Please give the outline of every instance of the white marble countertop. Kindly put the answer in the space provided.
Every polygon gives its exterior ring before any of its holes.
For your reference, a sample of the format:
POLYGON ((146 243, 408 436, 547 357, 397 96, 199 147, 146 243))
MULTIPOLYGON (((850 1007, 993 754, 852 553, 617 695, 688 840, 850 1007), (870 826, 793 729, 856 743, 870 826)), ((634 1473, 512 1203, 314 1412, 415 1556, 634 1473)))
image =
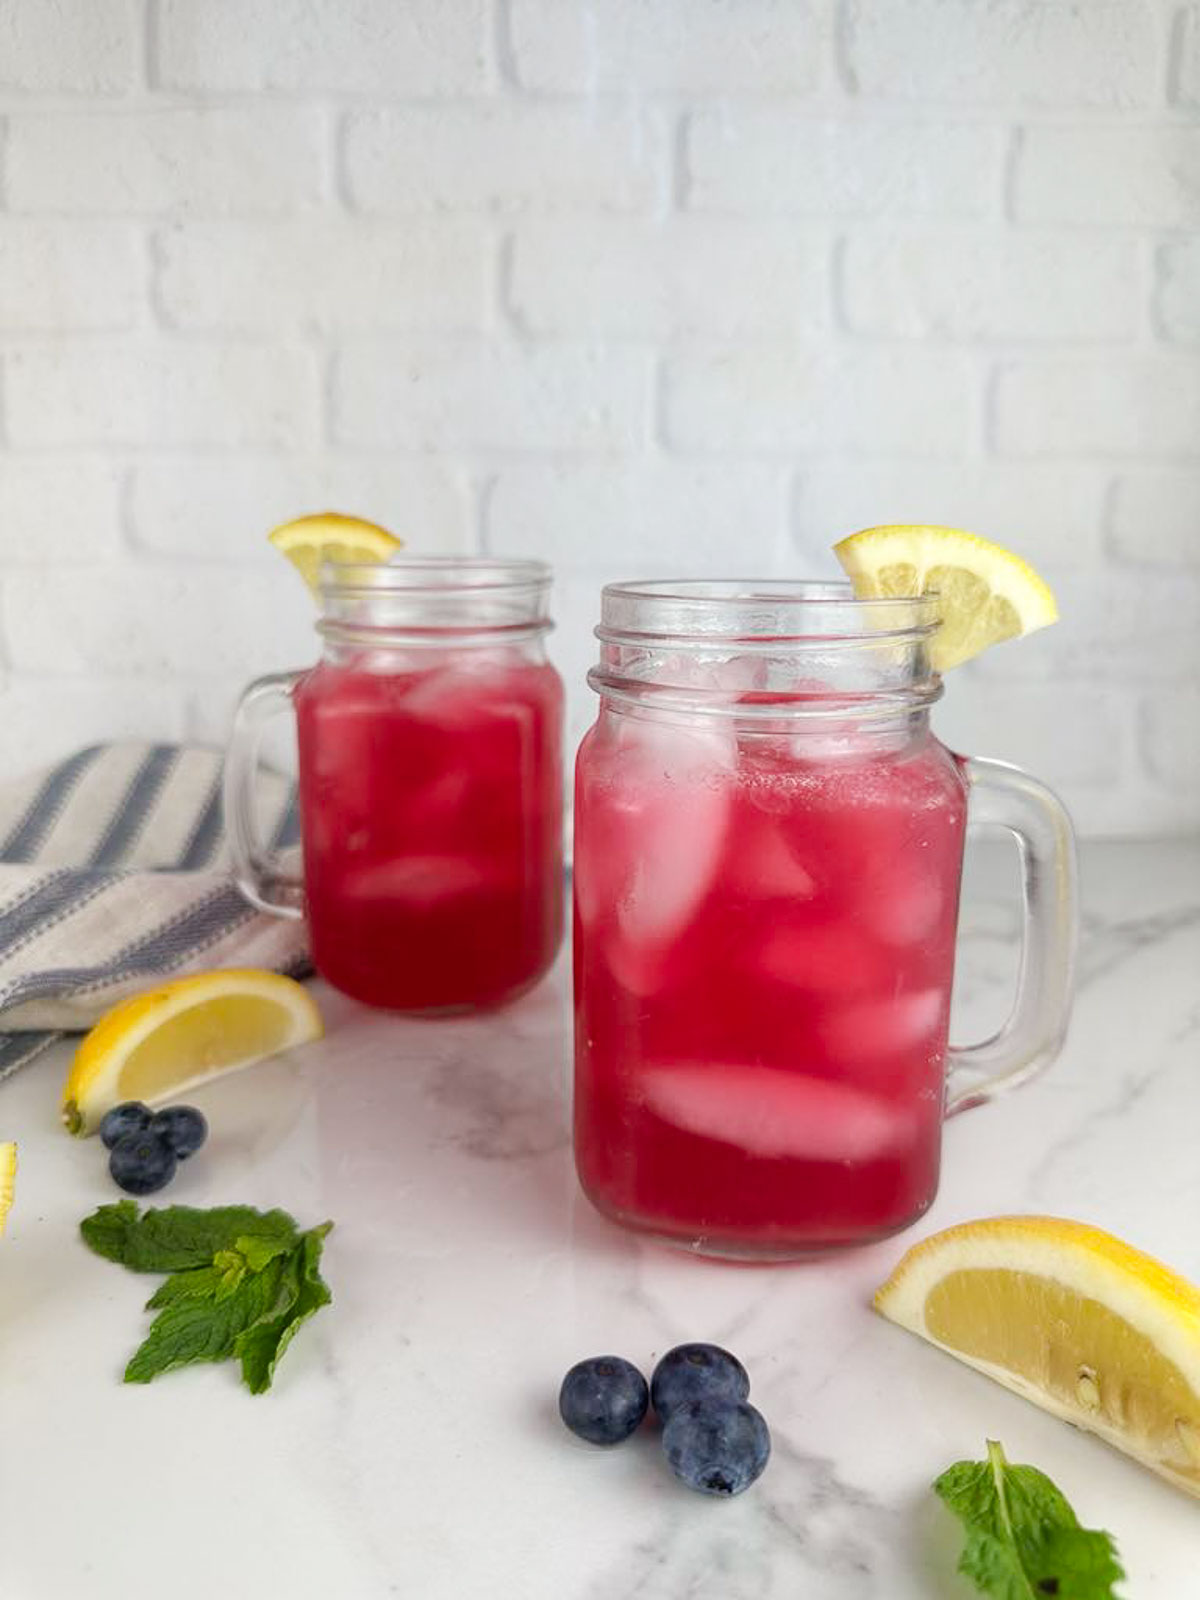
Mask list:
MULTIPOLYGON (((97 1142, 70 1142, 55 1124, 65 1047, 0 1086, 0 1135, 21 1141, 19 1191, 0 1258, 0 1600, 197 1600, 200 1596, 443 1600, 860 1600, 952 1600, 972 1593, 953 1573, 959 1535, 927 1485, 953 1459, 981 1455, 987 1435, 1054 1476, 1086 1522, 1115 1531, 1129 1572, 1128 1600, 1184 1600, 1196 1591, 1200 1504, 873 1315, 868 1296, 912 1239, 963 1218, 1016 1208, 1055 1212, 1102 1224, 1200 1279, 1200 847, 1096 845, 1083 852, 1085 915, 1078 1005, 1066 1054, 1043 1080, 949 1125, 940 1199, 910 1236, 821 1262, 770 1269, 716 1264, 641 1242, 596 1217, 574 1186, 568 1137, 568 989, 565 963, 536 994, 491 1020, 414 1023, 370 1013, 324 990, 327 1040, 195 1095, 212 1119, 213 1137, 159 1203, 282 1205, 305 1224, 336 1218, 325 1261, 336 1301, 299 1335, 269 1396, 249 1397, 230 1366, 192 1368, 140 1389, 117 1381, 143 1329, 148 1282, 88 1254, 76 1237, 79 1218, 115 1197, 97 1142), (619 1450, 600 1453, 570 1438, 555 1415, 560 1374, 578 1357, 613 1349, 648 1368, 660 1351, 687 1337, 721 1341, 744 1359, 775 1444, 767 1474, 730 1503, 693 1496, 668 1474, 650 1430, 619 1450)), ((994 900, 980 873, 964 907, 956 1034, 972 1034, 1001 1010, 1016 913, 994 900)))

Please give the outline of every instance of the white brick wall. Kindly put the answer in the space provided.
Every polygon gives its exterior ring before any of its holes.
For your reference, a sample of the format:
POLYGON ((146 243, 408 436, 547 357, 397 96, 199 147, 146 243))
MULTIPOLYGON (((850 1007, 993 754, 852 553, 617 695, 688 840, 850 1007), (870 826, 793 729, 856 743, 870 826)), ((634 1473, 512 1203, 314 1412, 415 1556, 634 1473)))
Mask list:
POLYGON ((1035 106, 1049 108, 1144 107, 1153 96, 1159 65, 1157 20, 1154 6, 1143 0, 1092 0, 1073 4, 1042 0, 991 0, 985 5, 953 0, 852 0, 846 7, 846 64, 852 82, 864 94, 913 102, 951 102, 964 105, 1035 106))
POLYGON ((333 0, 160 0, 153 71, 156 85, 185 92, 328 91, 386 97, 468 94, 482 90, 487 83, 487 0, 333 0))
POLYGON ((1160 331, 1165 339, 1183 343, 1200 341, 1200 237, 1163 246, 1159 258, 1159 289, 1155 308, 1160 331))
POLYGON ((0 217, 0 334, 118 331, 136 326, 145 297, 146 270, 141 242, 132 226, 105 222, 45 221, 0 217))
POLYGON ((428 211, 542 212, 546 211, 645 212, 653 208, 666 187, 668 151, 662 121, 651 113, 595 102, 562 106, 499 97, 485 102, 437 106, 413 106, 351 115, 346 119, 342 154, 349 203, 361 211, 400 214, 428 211))
POLYGON ((7 433, 14 447, 93 445, 118 447, 244 445, 269 448, 315 442, 317 398, 316 364, 311 351, 246 344, 221 344, 141 337, 135 340, 65 341, 14 348, 5 359, 7 433))
POLYGON ((33 93, 106 95, 131 90, 135 85, 141 31, 137 0, 50 0, 44 3, 25 2, 0 5, 0 89, 33 93))
POLYGON ((1192 4, 1183 8, 1178 17, 1177 26, 1179 30, 1177 59, 1174 64, 1173 85, 1178 102, 1185 105, 1200 105, 1200 6, 1192 4))
POLYGON ((1143 755, 1150 772, 1165 787, 1176 787, 1195 794, 1200 787, 1200 744, 1196 737, 1196 729, 1200 724, 1200 691, 1186 689, 1171 698, 1149 705, 1143 732, 1143 755))
POLYGON ((566 4, 561 0, 511 0, 510 33, 518 83, 522 88, 558 93, 625 93, 629 90, 705 94, 806 92, 821 82, 827 57, 824 23, 828 8, 802 0, 738 0, 733 4, 715 4, 710 0, 626 0, 605 6, 566 4))
POLYGON ((1044 341, 1065 344, 1077 341, 1129 342, 1139 327, 1136 242, 1128 239, 1098 240, 1056 233, 1015 235, 1005 231, 866 230, 847 241, 842 258, 841 290, 847 325, 855 334, 923 339, 1044 341))
POLYGON ((1197 508, 1200 504, 1200 471, 1161 471, 1150 468, 1124 472, 1113 481, 1109 506, 1109 546, 1116 559, 1127 563, 1184 568, 1196 562, 1200 532, 1197 525, 1197 508))
MULTIPOLYGON (((595 580, 623 575, 723 575, 735 559, 747 571, 772 572, 787 558, 780 514, 786 498, 787 470, 771 464, 673 460, 661 458, 598 463, 578 460, 504 463, 499 467, 485 503, 485 535, 490 548, 549 560, 595 580), (736 538, 736 559, 730 548, 736 538)), ((594 611, 597 598, 593 587, 587 602, 594 611)), ((590 624, 582 628, 590 642, 590 624)))
POLYGON ((1200 126, 1165 123, 1031 126, 1017 133, 1012 176, 1013 214, 1016 222, 1146 229, 1195 228, 1200 222, 1200 126))
POLYGON ((731 214, 846 218, 983 217, 994 205, 1003 145, 1000 129, 984 124, 916 120, 908 124, 895 119, 863 120, 856 105, 843 122, 816 115, 806 106, 735 104, 699 110, 685 122, 680 179, 689 208, 731 214))
POLYGON ((345 347, 333 374, 334 434, 338 443, 425 453, 440 451, 637 451, 646 438, 650 406, 649 358, 643 351, 560 345, 531 349, 525 346, 441 341, 383 347, 375 340, 345 347))
POLYGON ((166 324, 176 329, 256 335, 292 331, 322 333, 416 330, 482 333, 487 315, 491 249, 483 224, 473 220, 454 219, 383 225, 361 219, 322 219, 301 222, 182 224, 157 236, 159 309, 166 324))
POLYGON ((824 330, 829 323, 829 240, 818 230, 802 231, 777 223, 734 223, 687 216, 662 221, 628 222, 619 220, 531 224, 515 238, 512 258, 510 308, 521 329, 535 335, 653 339, 679 336, 745 338, 778 335, 786 339, 824 330))
POLYGON ((203 677, 228 672, 232 666, 264 671, 280 647, 301 656, 308 645, 310 621, 305 615, 306 598, 301 589, 281 588, 272 572, 241 572, 235 584, 226 569, 144 567, 133 586, 120 569, 69 568, 16 570, 6 577, 3 594, 3 621, 12 671, 47 676, 117 675, 159 683, 177 677, 203 677))
MULTIPOLYGON (((129 539, 138 550, 182 562, 214 561, 253 565, 279 576, 278 558, 263 539, 263 532, 294 516, 297 507, 360 506, 417 548, 470 552, 475 544, 474 498, 468 473, 453 460, 413 462, 394 455, 341 455, 308 451, 297 455, 195 454, 179 451, 141 456, 129 472, 125 515, 129 539)), ((3 509, 0 503, 0 550, 4 539, 3 509)))
POLYGON ((1102 356, 1018 360, 1002 364, 995 383, 994 443, 1001 452, 1022 456, 1097 456, 1194 457, 1200 455, 1200 365, 1191 356, 1123 353, 1102 356))
POLYGON ((933 351, 778 345, 762 349, 728 346, 670 357, 665 365, 664 430, 668 445, 685 453, 797 456, 832 453, 895 454, 952 459, 968 445, 971 402, 970 368, 960 356, 933 351))
MULTIPOLYGON (((820 561, 832 529, 856 529, 886 520, 985 528, 1000 543, 1026 551, 1034 560, 1057 569, 1090 570, 1101 561, 1105 478, 1087 464, 978 460, 968 463, 938 462, 934 471, 922 460, 899 461, 858 458, 851 473, 843 460, 809 461, 795 474, 794 535, 802 553, 812 564, 820 561)), ((1174 499, 1176 522, 1185 525, 1188 509, 1186 489, 1174 499)))
MULTIPOLYGON (((98 113, 61 110, 16 111, 6 119, 6 189, 9 208, 16 214, 115 216, 268 216, 306 209, 318 203, 326 180, 325 120, 319 111, 305 109, 169 108, 150 103, 137 111, 107 109, 98 113)), ((36 0, 17 0, 30 7, 36 0)))
POLYGON ((0 571, 6 574, 15 566, 105 561, 119 556, 122 540, 121 488, 124 471, 121 462, 103 457, 60 453, 30 456, 7 452, 0 464, 0 571))
POLYGON ((15 769, 112 734, 221 738, 236 685, 255 672, 303 661, 315 649, 306 597, 262 542, 275 521, 330 504, 391 524, 416 548, 541 554, 559 568, 555 655, 569 678, 574 736, 593 714, 584 684, 600 582, 620 575, 694 571, 830 574, 829 544, 851 528, 882 520, 947 521, 1002 539, 1044 567, 1062 602, 1059 627, 968 666, 950 680, 938 722, 960 747, 1024 762, 1060 787, 1089 832, 1195 829, 1200 819, 1200 5, 1192 0, 289 0, 0 0, 0 754, 15 769))

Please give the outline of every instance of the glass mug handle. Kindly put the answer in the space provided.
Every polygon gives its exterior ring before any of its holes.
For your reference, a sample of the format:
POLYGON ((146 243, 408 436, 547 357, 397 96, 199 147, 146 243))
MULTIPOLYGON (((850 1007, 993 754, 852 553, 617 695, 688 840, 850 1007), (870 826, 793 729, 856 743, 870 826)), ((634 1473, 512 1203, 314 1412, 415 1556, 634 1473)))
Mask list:
POLYGON ((256 909, 284 918, 299 919, 303 914, 303 893, 301 876, 285 871, 257 833, 253 791, 263 726, 271 717, 291 708, 294 691, 304 674, 298 671, 268 675, 256 680, 244 690, 236 710, 224 769, 224 815, 236 886, 256 909))
POLYGON ((1007 829, 1016 839, 1020 853, 1024 910, 1020 961, 1013 1005, 1008 1018, 995 1034, 974 1046, 948 1049, 947 1117, 971 1108, 1023 1083, 1049 1065, 1062 1047, 1070 1014, 1077 929, 1075 838, 1069 816, 1055 794, 1023 770, 999 761, 963 757, 962 766, 969 790, 968 824, 1007 829))

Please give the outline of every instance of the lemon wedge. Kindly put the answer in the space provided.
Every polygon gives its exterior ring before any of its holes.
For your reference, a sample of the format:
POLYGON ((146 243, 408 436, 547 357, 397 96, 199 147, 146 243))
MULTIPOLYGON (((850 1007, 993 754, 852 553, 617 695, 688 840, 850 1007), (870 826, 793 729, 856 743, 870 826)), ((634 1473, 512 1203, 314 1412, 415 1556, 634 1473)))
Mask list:
POLYGON ((1052 590, 1026 562, 1003 547, 963 531, 938 526, 896 525, 868 528, 841 540, 833 549, 860 599, 936 593, 940 626, 932 641, 930 655, 933 669, 942 673, 1001 641, 1028 634, 1057 620, 1057 609, 1052 590))
POLYGON ((68 1132, 82 1136, 94 1133, 107 1110, 127 1100, 161 1103, 219 1075, 244 1067, 321 1036, 323 1028, 319 1010, 305 989, 294 980, 262 969, 229 969, 182 978, 119 1003, 95 1024, 78 1048, 63 1089, 61 1115, 68 1132))
POLYGON ((17 1166, 17 1145, 13 1142, 0 1142, 0 1236, 4 1232, 6 1221, 13 1201, 17 1166))
POLYGON ((311 590, 317 593, 320 568, 325 561, 370 563, 385 561, 402 546, 402 541, 377 524, 336 512, 324 512, 303 517, 276 527, 268 536, 269 542, 290 560, 311 590))
POLYGON ((875 1297, 875 1307, 884 1315, 1052 1413, 1102 1437, 1187 1492, 1200 1498, 1200 1291, 1164 1265, 1095 1227, 1050 1217, 1014 1216, 984 1219, 944 1230, 911 1249, 875 1297))

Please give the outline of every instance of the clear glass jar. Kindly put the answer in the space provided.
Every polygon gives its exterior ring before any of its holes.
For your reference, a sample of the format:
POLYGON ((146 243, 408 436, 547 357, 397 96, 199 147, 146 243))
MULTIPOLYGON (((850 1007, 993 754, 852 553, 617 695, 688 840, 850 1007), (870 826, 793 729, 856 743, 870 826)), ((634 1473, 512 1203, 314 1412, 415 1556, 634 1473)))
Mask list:
POLYGON ((842 585, 677 582, 616 585, 603 591, 601 664, 590 675, 601 709, 578 754, 575 809, 576 1161, 585 1192, 612 1219, 708 1254, 788 1258, 868 1240, 908 1226, 936 1194, 943 1116, 1025 1078, 1057 1053, 1068 1016, 1075 922, 1072 830, 1062 807, 1044 787, 1012 767, 953 756, 930 733, 929 711, 942 689, 927 660, 935 619, 927 599, 858 602, 842 585), (1012 1018, 996 1039, 962 1052, 947 1047, 961 865, 967 817, 1009 828, 1021 840, 1025 865, 1025 957, 1012 1018), (946 1102, 947 1067, 955 1073, 955 1094, 946 1102))
POLYGON ((542 562, 402 557, 383 565, 326 565, 321 582, 323 656, 310 671, 262 678, 242 695, 227 765, 226 807, 239 884, 253 904, 283 914, 307 913, 315 966, 333 985, 367 1004, 423 1014, 499 1006, 527 989, 548 970, 562 934, 562 685, 544 650, 550 571, 542 562), (303 885, 286 877, 254 838, 251 792, 259 729, 267 716, 294 706, 298 732, 303 885))

